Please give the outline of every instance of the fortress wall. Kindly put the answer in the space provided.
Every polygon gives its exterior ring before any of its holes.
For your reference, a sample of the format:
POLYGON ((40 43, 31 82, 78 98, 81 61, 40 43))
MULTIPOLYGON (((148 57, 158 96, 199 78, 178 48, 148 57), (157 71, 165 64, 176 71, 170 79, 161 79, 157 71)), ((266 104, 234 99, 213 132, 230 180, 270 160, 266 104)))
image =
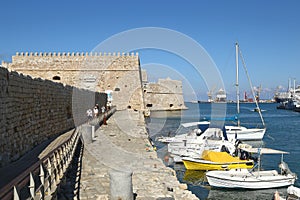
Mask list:
POLYGON ((110 53, 93 53, 18 53, 12 57, 12 63, 4 63, 3 65, 10 70, 17 71, 24 74, 28 74, 33 77, 38 77, 74 86, 74 87, 87 89, 92 91, 103 92, 107 90, 113 90, 113 105, 116 105, 119 110, 129 107, 139 110, 144 109, 142 87, 139 58, 138 54, 110 53))
POLYGON ((107 69, 116 70, 138 70, 137 66, 139 63, 138 58, 138 54, 110 53, 99 53, 95 52, 87 53, 76 53, 72 52, 64 53, 56 52, 50 53, 43 52, 37 53, 25 53, 16 53, 16 55, 12 56, 12 62, 9 67, 15 69, 32 71, 43 70, 41 71, 50 70, 59 70, 66 71, 75 70, 109 70, 107 69))
POLYGON ((177 80, 172 80, 169 78, 165 79, 158 79, 157 85, 158 84, 162 86, 164 86, 165 89, 169 91, 167 92, 171 92, 177 94, 175 93, 180 94, 182 94, 182 82, 177 80))
POLYGON ((184 102, 182 91, 182 82, 180 81, 176 81, 168 79, 159 79, 158 83, 150 83, 145 86, 144 87, 144 91, 145 103, 146 107, 150 109, 151 110, 179 110, 186 109, 184 102))
POLYGON ((15 160, 39 144, 55 136, 71 129, 76 125, 83 123, 86 119, 86 110, 93 107, 97 103, 101 106, 106 104, 106 94, 100 93, 96 93, 86 90, 79 89, 63 84, 37 78, 34 79, 30 77, 13 71, 11 72, 4 68, 0 67, 0 168, 15 160))

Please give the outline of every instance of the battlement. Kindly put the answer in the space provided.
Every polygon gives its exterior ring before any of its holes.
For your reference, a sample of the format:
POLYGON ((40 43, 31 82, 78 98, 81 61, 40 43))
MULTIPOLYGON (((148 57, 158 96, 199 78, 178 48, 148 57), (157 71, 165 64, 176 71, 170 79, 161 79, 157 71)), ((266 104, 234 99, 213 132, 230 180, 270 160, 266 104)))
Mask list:
POLYGON ((128 56, 134 57, 138 57, 138 52, 134 53, 135 52, 128 53, 128 52, 126 53, 122 52, 123 53, 117 52, 118 53, 114 52, 112 53, 110 52, 106 53, 106 52, 85 52, 29 52, 31 53, 25 52, 17 52, 15 56, 12 57, 61 57, 65 56, 70 57, 79 57, 100 56, 116 56, 118 57, 123 56, 130 57, 128 56))
POLYGON ((12 63, 7 63, 3 62, 2 65, 12 71, 19 71, 26 74, 27 73, 31 74, 32 73, 27 71, 39 71, 41 70, 46 72, 55 70, 56 71, 64 69, 64 71, 89 69, 90 70, 100 69, 107 70, 139 70, 139 57, 138 53, 130 52, 132 53, 125 53, 115 52, 111 53, 101 52, 40 52, 20 52, 22 53, 17 52, 12 58, 12 63))

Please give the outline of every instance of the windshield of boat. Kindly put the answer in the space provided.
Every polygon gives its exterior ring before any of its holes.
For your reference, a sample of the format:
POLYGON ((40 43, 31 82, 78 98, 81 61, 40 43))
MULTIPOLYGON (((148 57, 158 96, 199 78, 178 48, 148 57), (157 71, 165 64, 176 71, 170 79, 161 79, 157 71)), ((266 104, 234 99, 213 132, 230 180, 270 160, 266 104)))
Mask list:
POLYGON ((198 134, 202 133, 209 127, 209 123, 207 122, 199 122, 193 123, 194 122, 190 123, 184 123, 180 125, 176 132, 176 135, 180 135, 184 134, 193 133, 193 132, 198 134))

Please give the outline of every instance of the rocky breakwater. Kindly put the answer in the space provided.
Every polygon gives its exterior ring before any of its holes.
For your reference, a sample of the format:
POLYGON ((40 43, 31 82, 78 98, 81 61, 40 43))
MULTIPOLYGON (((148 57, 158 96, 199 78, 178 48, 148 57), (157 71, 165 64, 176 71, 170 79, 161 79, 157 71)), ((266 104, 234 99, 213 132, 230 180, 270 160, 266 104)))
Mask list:
POLYGON ((92 143, 85 144, 82 161, 82 166, 80 184, 80 199, 113 199, 111 187, 111 171, 120 172, 129 175, 132 182, 127 185, 131 185, 134 199, 138 200, 181 199, 190 200, 199 199, 193 194, 187 190, 187 186, 178 182, 174 170, 165 166, 152 147, 148 139, 148 134, 145 127, 144 119, 142 113, 128 110, 118 111, 107 121, 107 125, 102 125, 96 132, 92 143))

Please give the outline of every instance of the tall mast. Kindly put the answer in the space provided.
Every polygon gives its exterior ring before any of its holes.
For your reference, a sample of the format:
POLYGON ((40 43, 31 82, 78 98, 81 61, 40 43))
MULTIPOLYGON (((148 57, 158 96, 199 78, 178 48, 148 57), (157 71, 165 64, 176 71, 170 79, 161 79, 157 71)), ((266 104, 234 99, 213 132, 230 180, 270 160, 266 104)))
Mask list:
POLYGON ((288 82, 288 92, 290 92, 290 89, 291 85, 290 87, 291 83, 291 79, 289 77, 288 82))
POLYGON ((238 55, 239 49, 237 41, 235 45, 236 51, 236 92, 237 108, 238 122, 238 126, 240 126, 239 115, 240 111, 239 102, 239 74, 238 59, 238 55))
POLYGON ((254 92, 252 83, 248 73, 244 59, 240 50, 238 49, 239 50, 239 54, 241 57, 242 63, 247 76, 248 82, 249 82, 252 94, 255 100, 256 107, 258 108, 258 112, 261 119, 261 121, 264 127, 265 127, 265 124, 262 116, 261 111, 259 107, 257 99, 255 98, 255 94, 254 92))
POLYGON ((294 77, 293 86, 293 97, 295 97, 296 83, 296 81, 294 77))

